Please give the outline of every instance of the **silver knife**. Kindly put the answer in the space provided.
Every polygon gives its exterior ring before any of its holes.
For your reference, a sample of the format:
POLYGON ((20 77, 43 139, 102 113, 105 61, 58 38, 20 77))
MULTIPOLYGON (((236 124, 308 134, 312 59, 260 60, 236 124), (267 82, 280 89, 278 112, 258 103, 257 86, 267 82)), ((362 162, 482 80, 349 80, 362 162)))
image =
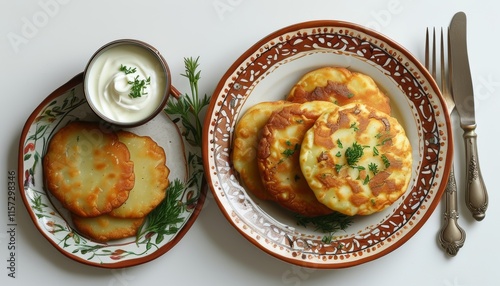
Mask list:
POLYGON ((465 142, 466 156, 466 204, 475 219, 478 221, 484 220, 486 210, 488 206, 488 195, 481 173, 479 164, 476 140, 477 140, 474 101, 473 87, 467 52, 466 21, 466 16, 464 12, 459 12, 454 15, 451 22, 449 31, 450 41, 451 63, 451 70, 452 88, 457 110, 459 114, 461 127, 464 131, 463 137, 465 142))

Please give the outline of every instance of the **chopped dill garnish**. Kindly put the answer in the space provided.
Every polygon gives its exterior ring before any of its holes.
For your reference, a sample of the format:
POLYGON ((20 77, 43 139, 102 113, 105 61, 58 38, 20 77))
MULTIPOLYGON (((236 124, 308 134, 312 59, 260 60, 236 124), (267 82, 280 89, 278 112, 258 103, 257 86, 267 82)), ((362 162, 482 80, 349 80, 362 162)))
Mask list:
POLYGON ((357 127, 357 122, 355 122, 351 124, 350 127, 351 128, 355 131, 359 131, 359 127, 357 127))
POLYGON ((338 147, 342 149, 343 147, 342 143, 339 138, 338 140, 337 138, 336 144, 337 142, 338 147))
POLYGON ((128 67, 122 64, 119 69, 121 71, 125 73, 126 74, 130 74, 135 73, 137 69, 134 67, 135 68, 129 67, 128 67))
POLYGON ((347 164, 352 167, 355 167, 358 162, 362 156, 363 154, 363 149, 364 149, 361 145, 356 142, 354 142, 352 146, 347 148, 345 152, 346 160, 347 160, 347 164))
MULTIPOLYGON (((149 77, 145 79, 140 80, 138 74, 134 79, 133 81, 127 81, 128 84, 132 85, 131 90, 129 94, 130 97, 135 98, 141 97, 143 95, 147 94, 145 91, 147 85, 150 85, 151 81, 151 78, 149 77)), ((120 65, 119 71, 124 72, 126 75, 135 73, 137 70, 137 68, 128 67, 122 64, 123 65, 120 65)))
MULTIPOLYGON (((286 158, 290 157, 298 150, 300 150, 300 146, 299 144, 295 144, 294 149, 292 149, 288 148, 283 151, 282 154, 285 155, 286 158)), ((291 143, 288 141, 286 142, 287 146, 291 146, 291 143)))
POLYGON ((385 168, 389 168, 390 164, 390 163, 389 159, 385 156, 385 154, 380 157, 382 158, 385 168))
POLYGON ((385 138, 384 138, 381 143, 380 143, 376 146, 381 146, 385 144, 387 142, 393 139, 389 137, 385 138))
POLYGON ((284 154, 286 158, 287 156, 287 158, 293 155, 294 154, 294 150, 290 149, 284 149, 286 150, 282 152, 283 156, 284 154))
POLYGON ((335 167, 337 173, 339 173, 341 169, 344 165, 342 164, 336 164, 335 167))
POLYGON ((375 176, 379 171, 378 168, 378 165, 377 164, 372 162, 373 163, 369 163, 368 168, 375 176))
POLYGON ((139 80, 139 76, 137 75, 134 79, 133 81, 127 81, 129 82, 127 83, 132 85, 130 94, 129 95, 130 97, 135 98, 141 97, 143 95, 148 94, 143 90, 145 90, 147 85, 150 85, 151 81, 151 78, 149 77, 146 79, 139 80))
POLYGON ((364 180, 363 183, 363 185, 365 185, 369 183, 370 179, 369 175, 367 175, 364 180))

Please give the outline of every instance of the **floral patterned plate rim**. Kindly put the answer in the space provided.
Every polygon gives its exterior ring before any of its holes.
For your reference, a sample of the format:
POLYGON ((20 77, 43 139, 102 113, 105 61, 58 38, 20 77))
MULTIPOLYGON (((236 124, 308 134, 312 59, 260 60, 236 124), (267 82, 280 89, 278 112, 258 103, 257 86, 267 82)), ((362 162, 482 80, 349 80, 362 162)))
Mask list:
MULTIPOLYGON (((51 136, 61 127, 72 120, 92 120, 100 122, 103 128, 111 127, 103 122, 92 112, 84 97, 82 84, 83 74, 79 74, 50 94, 33 112, 27 120, 21 135, 18 161, 19 183, 23 202, 33 222, 42 235, 58 250, 69 258, 87 265, 105 268, 122 268, 141 264, 157 258, 167 252, 179 242, 197 218, 203 206, 207 191, 207 187, 203 177, 200 148, 189 144, 183 134, 181 120, 175 116, 162 113, 144 125, 127 129, 137 134, 150 136, 165 149, 167 156, 167 165, 170 170, 169 179, 171 183, 167 192, 176 185, 178 190, 173 197, 166 196, 178 207, 175 217, 158 232, 150 231, 143 233, 139 237, 101 243, 97 243, 81 235, 73 229, 69 214, 51 194, 45 190, 41 162, 51 136)), ((168 100, 177 100, 175 95, 168 100)))
POLYGON ((419 230, 433 212, 443 193, 450 170, 453 150, 450 120, 443 100, 435 81, 419 61, 396 42, 377 32, 353 23, 331 20, 318 20, 290 25, 270 34, 245 51, 227 71, 219 82, 212 96, 205 121, 202 150, 205 176, 220 209, 230 223, 248 240, 262 250, 284 261, 301 266, 316 268, 345 268, 372 261, 391 252, 402 245, 419 230), (344 67, 370 75, 390 98, 394 117, 403 125, 413 147, 412 179, 406 193, 392 205, 379 213, 368 216, 353 217, 352 223, 343 231, 338 231, 325 240, 325 234, 310 227, 299 224, 293 216, 274 204, 256 198, 241 184, 231 162, 233 131, 240 116, 250 107, 259 102, 283 99, 297 80, 308 71, 327 65, 344 67))

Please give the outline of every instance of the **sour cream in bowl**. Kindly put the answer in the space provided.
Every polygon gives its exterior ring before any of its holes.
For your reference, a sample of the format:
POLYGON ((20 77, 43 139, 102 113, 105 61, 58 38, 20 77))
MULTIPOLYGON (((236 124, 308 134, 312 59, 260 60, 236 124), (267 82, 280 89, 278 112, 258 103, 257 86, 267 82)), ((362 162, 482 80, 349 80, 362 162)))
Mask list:
POLYGON ((170 74, 168 66, 165 60, 158 51, 148 44, 137 40, 124 39, 111 42, 100 48, 91 58, 84 71, 84 92, 91 109, 101 118, 110 123, 122 126, 137 126, 145 123, 161 112, 167 102, 171 87, 170 74))

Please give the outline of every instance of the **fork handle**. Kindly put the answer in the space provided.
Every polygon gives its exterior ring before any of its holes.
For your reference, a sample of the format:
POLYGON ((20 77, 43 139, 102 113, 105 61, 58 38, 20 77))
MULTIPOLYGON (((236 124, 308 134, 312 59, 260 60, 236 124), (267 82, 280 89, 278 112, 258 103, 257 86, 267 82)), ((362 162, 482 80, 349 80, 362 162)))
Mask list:
POLYGON ((446 251, 449 255, 454 256, 458 253, 459 249, 463 246, 466 238, 466 234, 464 230, 458 225, 458 216, 459 218, 457 207, 458 209, 457 196, 457 188, 453 165, 452 165, 450 174, 448 180, 445 193, 445 202, 444 223, 443 227, 440 232, 439 241, 441 245, 446 251))
POLYGON ((463 137, 465 142, 466 156, 466 204, 472 215, 478 222, 484 219, 486 210, 488 206, 488 195, 482 176, 479 164, 477 146, 477 135, 475 131, 475 125, 463 127, 464 131, 463 137))

